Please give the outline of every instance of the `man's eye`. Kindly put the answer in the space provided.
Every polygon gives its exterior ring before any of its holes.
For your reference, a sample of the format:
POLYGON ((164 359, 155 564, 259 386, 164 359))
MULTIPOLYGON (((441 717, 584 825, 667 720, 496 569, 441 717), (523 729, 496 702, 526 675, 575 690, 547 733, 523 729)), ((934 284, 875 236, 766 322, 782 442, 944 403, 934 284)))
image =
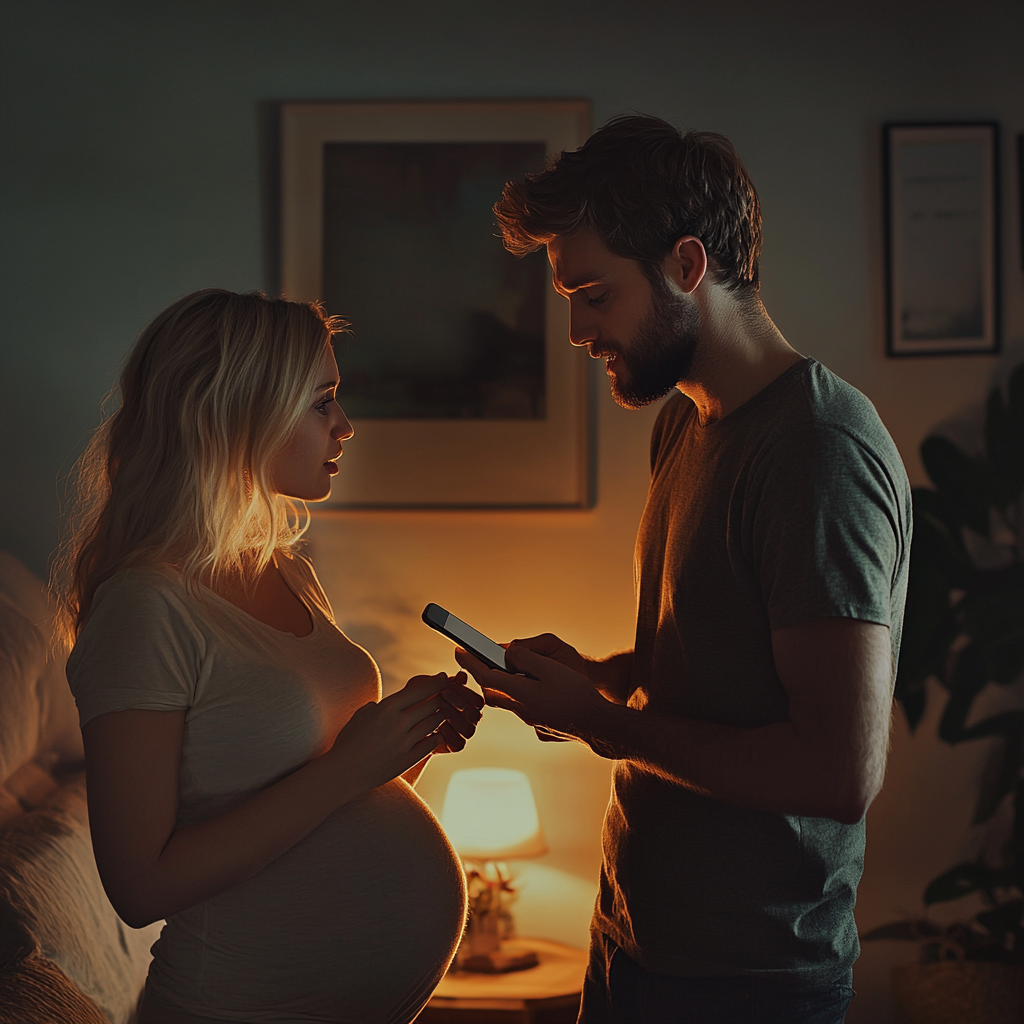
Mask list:
POLYGON ((594 306, 601 304, 608 298, 609 292, 606 291, 596 296, 592 296, 588 295, 588 301, 589 305, 594 306))

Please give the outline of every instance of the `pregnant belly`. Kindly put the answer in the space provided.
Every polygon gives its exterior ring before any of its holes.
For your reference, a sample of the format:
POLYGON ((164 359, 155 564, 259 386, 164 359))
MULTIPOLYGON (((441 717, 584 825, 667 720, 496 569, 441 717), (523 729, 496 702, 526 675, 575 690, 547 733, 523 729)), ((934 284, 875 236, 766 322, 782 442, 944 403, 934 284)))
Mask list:
POLYGON ((153 998, 172 1008, 215 1019, 242 1021, 327 1021, 393 1024, 411 1020, 445 971, 461 933, 465 902, 462 868, 432 814, 405 782, 395 781, 339 809, 305 839, 248 882, 170 919, 157 945, 149 983, 153 998))

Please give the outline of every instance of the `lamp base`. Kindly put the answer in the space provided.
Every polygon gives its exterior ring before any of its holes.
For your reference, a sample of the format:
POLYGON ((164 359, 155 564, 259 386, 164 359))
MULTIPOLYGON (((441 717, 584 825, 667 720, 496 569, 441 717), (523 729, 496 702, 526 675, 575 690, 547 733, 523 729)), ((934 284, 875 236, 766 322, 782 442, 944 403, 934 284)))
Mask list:
POLYGON ((492 974, 512 972, 528 969, 537 966, 539 962, 537 955, 534 951, 529 950, 513 953, 499 950, 490 953, 473 955, 460 960, 458 967, 462 970, 471 972, 492 974))

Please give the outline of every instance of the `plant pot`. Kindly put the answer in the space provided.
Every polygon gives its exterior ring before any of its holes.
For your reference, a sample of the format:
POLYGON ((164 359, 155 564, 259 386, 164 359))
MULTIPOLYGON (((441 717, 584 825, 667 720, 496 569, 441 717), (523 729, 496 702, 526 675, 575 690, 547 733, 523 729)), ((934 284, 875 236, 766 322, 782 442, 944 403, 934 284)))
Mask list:
POLYGON ((1024 968, 993 963, 968 961, 943 961, 935 963, 899 965, 893 968, 891 978, 896 1014, 896 1024, 1020 1024, 1024 1019, 1024 968))

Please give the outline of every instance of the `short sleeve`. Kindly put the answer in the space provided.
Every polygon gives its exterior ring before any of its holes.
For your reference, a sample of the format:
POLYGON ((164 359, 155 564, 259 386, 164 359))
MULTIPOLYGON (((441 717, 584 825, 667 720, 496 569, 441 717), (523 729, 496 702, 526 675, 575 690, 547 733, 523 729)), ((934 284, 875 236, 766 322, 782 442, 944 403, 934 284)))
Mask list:
POLYGON ((752 556, 772 630, 820 618, 846 617, 882 624, 898 631, 902 610, 893 608, 893 591, 906 556, 907 524, 904 520, 903 496, 883 455, 865 441, 837 427, 811 423, 779 439, 754 472, 756 501, 752 508, 749 536, 752 556))
POLYGON ((205 651, 205 643, 171 581, 154 572, 131 570, 106 582, 98 590, 89 616, 67 663, 67 677, 77 704, 81 726, 102 713, 131 709, 154 710, 184 710, 192 706, 205 651))

